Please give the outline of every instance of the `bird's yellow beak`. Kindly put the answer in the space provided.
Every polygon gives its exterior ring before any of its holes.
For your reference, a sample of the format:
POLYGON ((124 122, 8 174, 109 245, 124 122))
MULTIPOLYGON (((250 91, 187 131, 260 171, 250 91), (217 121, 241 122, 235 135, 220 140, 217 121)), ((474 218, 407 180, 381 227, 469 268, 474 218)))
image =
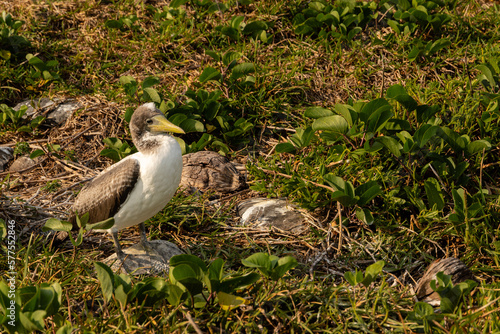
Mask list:
POLYGON ((153 132, 160 133, 168 132, 173 133, 178 133, 183 134, 185 133, 183 129, 177 126, 170 122, 162 115, 157 115, 152 118, 153 122, 153 124, 149 125, 149 127, 153 132))

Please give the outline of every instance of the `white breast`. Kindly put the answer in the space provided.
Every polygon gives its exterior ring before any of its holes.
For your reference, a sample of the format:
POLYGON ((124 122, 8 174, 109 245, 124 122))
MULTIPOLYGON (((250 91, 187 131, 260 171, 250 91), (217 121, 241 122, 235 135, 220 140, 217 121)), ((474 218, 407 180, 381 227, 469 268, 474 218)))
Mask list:
POLYGON ((107 231, 114 232, 140 223, 150 218, 163 209, 173 196, 180 183, 182 172, 182 155, 180 147, 176 140, 169 136, 162 136, 162 141, 160 147, 152 154, 144 154, 139 152, 126 158, 131 159, 135 159, 139 161, 140 165, 140 176, 134 188, 127 199, 114 217, 115 221, 115 225, 107 231))

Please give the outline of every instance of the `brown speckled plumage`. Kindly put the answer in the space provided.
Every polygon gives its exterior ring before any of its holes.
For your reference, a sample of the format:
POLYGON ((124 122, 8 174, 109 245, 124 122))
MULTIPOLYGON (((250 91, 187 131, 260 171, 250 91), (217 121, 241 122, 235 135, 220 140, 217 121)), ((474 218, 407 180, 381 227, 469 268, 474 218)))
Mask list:
POLYGON ((97 223, 115 215, 121 206, 125 201, 136 183, 139 176, 140 167, 138 161, 133 159, 126 159, 112 166, 103 173, 96 177, 81 190, 73 205, 70 221, 76 229, 76 222, 75 211, 81 216, 85 213, 89 212, 89 224, 97 223))

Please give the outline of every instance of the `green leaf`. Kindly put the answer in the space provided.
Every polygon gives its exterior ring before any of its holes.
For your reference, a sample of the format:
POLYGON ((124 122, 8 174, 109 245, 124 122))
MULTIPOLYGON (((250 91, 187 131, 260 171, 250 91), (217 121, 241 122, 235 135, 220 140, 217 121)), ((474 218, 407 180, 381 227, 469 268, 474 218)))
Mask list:
POLYGON ((42 71, 47 70, 47 68, 44 62, 39 58, 31 54, 27 54, 29 55, 26 55, 26 59, 27 59, 29 64, 35 67, 37 70, 42 71))
POLYGON ((351 41, 354 37, 354 36, 362 31, 362 28, 360 27, 356 27, 352 28, 348 33, 347 36, 347 40, 351 41))
POLYGON ((299 128, 296 129, 296 133, 291 136, 290 140, 296 147, 301 148, 307 147, 315 135, 314 130, 310 127, 305 128, 307 129, 299 128))
POLYGON ((231 27, 239 30, 242 22, 243 22, 244 18, 244 16, 236 16, 232 18, 231 23, 231 27))
POLYGON ((440 106, 438 105, 431 106, 425 105, 421 105, 416 107, 417 120, 419 123, 426 122, 432 117, 440 110, 440 106))
POLYGON ((451 45, 452 44, 450 40, 445 38, 444 38, 436 41, 429 45, 428 43, 427 47, 429 55, 431 55, 442 49, 451 45))
POLYGON ((118 79, 124 88, 125 92, 129 97, 133 97, 136 92, 138 88, 138 84, 133 77, 129 76, 123 76, 118 79))
POLYGON ((118 20, 107 20, 105 23, 105 27, 112 29, 119 29, 123 26, 123 22, 118 20))
POLYGON ((184 299, 184 291, 179 287, 178 286, 169 284, 168 287, 168 293, 167 300, 170 304, 174 306, 178 306, 184 299))
POLYGON ((296 149, 294 145, 290 143, 280 143, 275 147, 275 151, 278 153, 295 153, 296 151, 296 149))
POLYGON ((408 111, 412 111, 416 109, 418 105, 418 104, 412 97, 408 95, 405 89, 402 85, 398 84, 397 84, 388 88, 386 94, 388 98, 391 98, 397 101, 403 105, 408 111))
POLYGON ((383 98, 377 98, 363 105, 359 113, 359 117, 365 124, 368 123, 369 118, 378 110, 386 110, 391 108, 390 104, 383 98))
POLYGON ((244 298, 223 292, 218 292, 217 295, 218 300, 219 304, 223 310, 231 310, 245 304, 247 302, 244 298))
POLYGON ((271 279, 275 280, 276 281, 283 277, 287 271, 296 267, 298 264, 297 260, 294 257, 290 256, 284 256, 286 257, 281 257, 278 261, 278 265, 274 268, 271 275, 271 279))
POLYGON ((310 107, 305 110, 304 115, 306 117, 312 118, 316 119, 329 116, 333 116, 334 114, 331 110, 324 108, 314 106, 316 107, 310 107))
POLYGON ((240 35, 238 30, 232 27, 222 27, 220 30, 222 34, 223 34, 234 40, 238 40, 238 39, 240 35))
POLYGON ((199 81, 203 83, 208 81, 213 80, 217 81, 221 79, 221 74, 219 71, 212 67, 206 67, 200 76, 199 79, 199 81))
POLYGON ((392 137, 386 136, 380 136, 375 139, 376 141, 380 143, 390 151, 394 156, 399 157, 401 156, 401 151, 402 147, 397 140, 392 137))
POLYGON ((177 8, 181 6, 182 5, 183 5, 189 1, 187 0, 175 0, 171 1, 171 2, 169 6, 171 8, 177 8))
POLYGON ((354 108, 352 106, 344 104, 336 104, 334 110, 339 114, 344 117, 344 118, 348 123, 351 128, 357 120, 358 118, 358 114, 354 108))
MULTIPOLYGON (((132 116, 135 110, 131 107, 127 107, 124 115, 124 120, 128 123, 130 123, 131 119, 132 116)), ((163 104, 163 101, 162 102, 163 104)))
POLYGON ((236 65, 236 61, 240 59, 242 56, 241 52, 229 51, 222 56, 222 61, 224 65, 231 69, 236 65))
POLYGON ((330 131, 336 133, 344 134, 348 132, 349 126, 346 120, 342 116, 338 115, 329 116, 320 118, 315 120, 312 125, 313 130, 317 131, 322 130, 330 131))
POLYGON ((66 323, 65 325, 59 328, 56 332, 56 334, 71 334, 76 327, 74 327, 70 324, 72 323, 66 323))
POLYGON ((481 64, 477 66, 477 67, 482 73, 486 78, 488 81, 489 87, 484 87, 486 88, 490 90, 491 90, 497 86, 497 83, 494 77, 494 75, 492 71, 488 65, 484 64, 481 64))
POLYGON ((187 133, 192 132, 205 132, 205 128, 202 122, 199 121, 194 119, 186 119, 180 123, 179 126, 180 127, 187 133))
POLYGON ((58 219, 54 218, 50 218, 50 220, 49 218, 43 227, 42 226, 42 231, 64 231, 68 232, 72 230, 72 224, 68 222, 62 221, 58 219))
POLYGON ((370 181, 361 185, 356 188, 355 193, 359 198, 357 202, 358 205, 362 206, 366 205, 377 196, 381 193, 382 193, 382 189, 381 189, 379 184, 375 181, 370 181))
POLYGON ((374 220, 372 213, 368 209, 364 208, 361 208, 357 207, 355 212, 358 219, 362 221, 366 224, 369 225, 373 224, 374 220))
POLYGON ((258 281, 262 276, 257 273, 250 273, 246 275, 233 277, 220 282, 220 284, 217 291, 222 291, 228 293, 230 293, 248 286, 258 281))
POLYGON ((145 78, 143 82, 142 83, 142 89, 148 88, 160 83, 160 79, 154 76, 148 76, 150 77, 145 78))
POLYGON ((114 218, 115 217, 111 217, 103 221, 92 224, 88 224, 87 227, 87 229, 102 230, 107 230, 113 227, 115 223, 114 218))
POLYGON ((367 131, 376 133, 382 130, 382 129, 390 118, 393 116, 392 108, 390 105, 386 105, 379 108, 370 115, 367 121, 367 123, 366 127, 367 131))
POLYGON ((97 276, 100 283, 103 296, 106 302, 109 302, 113 294, 114 289, 113 284, 114 278, 114 274, 108 266, 103 263, 99 262, 95 262, 94 265, 97 272, 97 276))
POLYGON ((234 80, 238 79, 256 71, 255 65, 252 63, 247 63, 249 62, 245 63, 242 63, 235 66, 232 70, 231 78, 234 80))
POLYGON ((133 84, 137 84, 136 80, 131 76, 121 76, 119 79, 119 81, 122 85, 133 84))
POLYGON ((124 290, 124 289, 123 285, 118 285, 114 291, 114 294, 115 298, 119 303, 122 308, 126 308, 125 307, 127 304, 127 294, 124 290))
POLYGON ((213 50, 205 50, 205 54, 209 55, 212 58, 216 61, 220 61, 221 59, 220 54, 217 52, 213 50))
POLYGON ((183 285, 192 296, 195 296, 203 291, 203 282, 202 284, 203 276, 203 272, 199 269, 195 268, 195 263, 182 263, 184 264, 179 264, 172 268, 170 270, 169 274, 172 282, 177 282, 183 285))
POLYGON ((325 175, 324 174, 323 178, 330 186, 339 191, 344 191, 345 187, 345 182, 342 178, 331 173, 329 173, 325 175))
POLYGON ((476 140, 467 145, 467 152, 471 155, 478 153, 483 151, 483 149, 488 150, 490 150, 492 146, 490 142, 486 140, 476 140))
POLYGON ((360 271, 356 270, 355 272, 345 272, 344 274, 344 278, 348 281, 350 285, 355 286, 363 281, 363 273, 360 271))
POLYGON ((159 104, 162 101, 160 96, 157 90, 153 88, 149 87, 143 89, 143 99, 146 101, 151 101, 155 102, 159 104))
POLYGON ((206 272, 208 270, 205 264, 199 257, 189 254, 181 254, 179 255, 173 256, 170 260, 170 267, 174 267, 181 264, 187 264, 191 266, 197 273, 197 275, 201 275, 202 272, 206 272))
POLYGON ((245 34, 250 34, 264 30, 267 30, 268 28, 267 24, 265 22, 257 20, 258 21, 249 22, 251 23, 246 24, 242 31, 245 34))
POLYGON ((120 160, 121 159, 119 153, 115 150, 117 149, 111 149, 107 148, 109 149, 103 149, 100 153, 101 156, 107 157, 111 159, 116 162, 120 160))
POLYGON ((382 261, 378 261, 373 264, 367 267, 365 271, 365 275, 363 280, 360 282, 366 287, 368 287, 381 272, 386 262, 382 261))
POLYGON ((247 267, 254 268, 262 268, 271 269, 271 264, 269 254, 260 252, 262 253, 257 253, 253 254, 240 262, 247 267))
POLYGON ((435 137, 440 128, 440 127, 436 125, 424 124, 416 131, 413 137, 418 143, 419 147, 423 148, 428 141, 434 137, 435 137))
POLYGON ((424 186, 427 197, 429 204, 429 208, 431 209, 435 207, 439 211, 443 209, 445 204, 443 195, 438 181, 434 178, 431 177, 424 181, 424 186))
POLYGON ((415 45, 411 50, 409 54, 408 53, 408 58, 410 61, 414 61, 416 59, 421 55, 423 54, 423 51, 421 47, 417 45, 415 45))

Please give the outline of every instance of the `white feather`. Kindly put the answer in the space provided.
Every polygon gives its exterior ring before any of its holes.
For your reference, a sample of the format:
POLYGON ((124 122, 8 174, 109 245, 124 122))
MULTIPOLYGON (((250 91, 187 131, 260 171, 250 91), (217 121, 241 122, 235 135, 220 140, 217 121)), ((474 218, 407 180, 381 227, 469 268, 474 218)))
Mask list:
POLYGON ((140 175, 137 182, 129 196, 114 217, 115 225, 107 232, 114 232, 143 222, 150 218, 163 209, 173 196, 180 182, 182 173, 182 153, 179 145, 173 137, 166 135, 158 136, 158 141, 159 147, 152 152, 146 154, 139 152, 127 157, 127 159, 136 159, 140 165, 140 175))

